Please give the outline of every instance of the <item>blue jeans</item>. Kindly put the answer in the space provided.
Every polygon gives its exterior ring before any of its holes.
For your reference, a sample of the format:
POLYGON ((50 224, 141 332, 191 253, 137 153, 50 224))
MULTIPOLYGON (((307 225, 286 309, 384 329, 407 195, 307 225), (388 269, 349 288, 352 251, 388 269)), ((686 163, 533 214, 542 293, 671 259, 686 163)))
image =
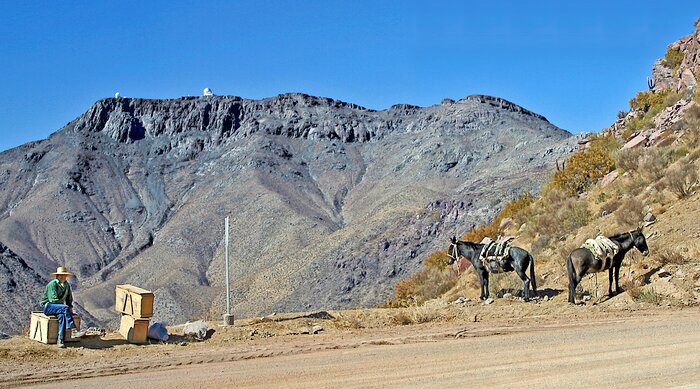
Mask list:
POLYGON ((71 308, 64 304, 57 304, 47 303, 44 308, 43 313, 46 315, 53 315, 57 316, 58 320, 59 327, 58 334, 58 339, 59 343, 63 343, 65 340, 65 332, 66 328, 76 329, 75 323, 71 314, 71 308))

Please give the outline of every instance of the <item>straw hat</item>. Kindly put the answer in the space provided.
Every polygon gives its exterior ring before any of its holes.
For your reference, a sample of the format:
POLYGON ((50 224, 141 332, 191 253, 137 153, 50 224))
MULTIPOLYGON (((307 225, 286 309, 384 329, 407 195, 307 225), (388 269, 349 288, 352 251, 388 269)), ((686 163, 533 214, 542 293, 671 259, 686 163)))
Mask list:
POLYGON ((65 275, 69 277, 73 277, 76 276, 72 273, 68 272, 67 268, 62 266, 60 267, 58 267, 56 272, 50 274, 53 276, 64 275, 65 275))

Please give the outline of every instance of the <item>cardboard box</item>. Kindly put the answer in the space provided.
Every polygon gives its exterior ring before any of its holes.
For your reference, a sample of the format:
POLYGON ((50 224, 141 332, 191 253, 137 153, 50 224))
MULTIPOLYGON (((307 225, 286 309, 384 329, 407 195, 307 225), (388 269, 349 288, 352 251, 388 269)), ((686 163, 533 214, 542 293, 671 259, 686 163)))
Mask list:
POLYGON ((149 318, 153 316, 153 308, 154 296, 152 292, 138 287, 126 284, 127 285, 116 285, 116 299, 115 310, 123 314, 129 315, 135 318, 149 318))
MULTIPOLYGON (((33 311, 31 314, 29 338, 47 344, 57 344, 58 332, 59 327, 58 322, 58 318, 54 315, 49 316, 44 315, 42 311, 33 311)), ((80 338, 72 339, 72 329, 66 329, 65 338, 65 342, 76 342, 80 338)), ((80 316, 74 313, 73 319, 77 326, 80 327, 80 316)))
POLYGON ((136 318, 123 314, 121 318, 119 333, 130 343, 146 343, 148 336, 148 330, 150 319, 142 319, 136 318))

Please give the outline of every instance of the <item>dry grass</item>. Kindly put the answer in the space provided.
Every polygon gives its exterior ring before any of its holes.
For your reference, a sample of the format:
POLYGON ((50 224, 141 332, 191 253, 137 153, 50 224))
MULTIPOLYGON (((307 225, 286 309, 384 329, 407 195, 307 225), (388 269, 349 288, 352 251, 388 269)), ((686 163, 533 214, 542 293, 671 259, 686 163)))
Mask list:
POLYGON ((687 258, 676 249, 671 247, 667 248, 663 248, 656 256, 661 266, 668 264, 682 265, 688 262, 690 258, 687 258))
POLYGON ((653 287, 649 286, 644 288, 640 288, 640 292, 636 295, 637 297, 633 299, 638 302, 656 305, 660 304, 662 300, 661 296, 657 293, 653 287))
POLYGON ((602 205, 600 209, 600 215, 603 216, 614 213, 622 204, 621 200, 617 198, 613 198, 602 205))

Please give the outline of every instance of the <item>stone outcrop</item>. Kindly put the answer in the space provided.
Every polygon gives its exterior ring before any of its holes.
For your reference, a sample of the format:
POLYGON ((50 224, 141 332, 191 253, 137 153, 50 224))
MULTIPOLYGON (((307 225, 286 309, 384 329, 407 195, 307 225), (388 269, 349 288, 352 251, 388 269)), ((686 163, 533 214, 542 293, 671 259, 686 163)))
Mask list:
POLYGON ((677 69, 672 69, 663 58, 656 61, 652 69, 652 76, 656 84, 655 90, 673 89, 677 91, 689 88, 694 88, 697 84, 697 80, 700 75, 700 18, 695 25, 696 29, 694 33, 684 37, 668 46, 668 50, 680 50, 683 54, 683 60, 677 69))
POLYGON ((687 111, 697 104, 693 101, 698 85, 698 76, 700 76, 700 18, 695 25, 696 29, 694 33, 684 37, 668 46, 668 51, 679 51, 683 56, 682 61, 674 68, 663 58, 658 59, 652 67, 653 93, 673 92, 672 96, 678 96, 679 100, 657 113, 651 120, 652 124, 649 128, 644 128, 633 132, 628 129, 630 122, 647 114, 641 110, 631 110, 623 117, 618 118, 612 125, 602 131, 615 134, 618 138, 624 142, 624 148, 649 147, 665 142, 672 142, 683 134, 674 130, 684 118, 687 111))

